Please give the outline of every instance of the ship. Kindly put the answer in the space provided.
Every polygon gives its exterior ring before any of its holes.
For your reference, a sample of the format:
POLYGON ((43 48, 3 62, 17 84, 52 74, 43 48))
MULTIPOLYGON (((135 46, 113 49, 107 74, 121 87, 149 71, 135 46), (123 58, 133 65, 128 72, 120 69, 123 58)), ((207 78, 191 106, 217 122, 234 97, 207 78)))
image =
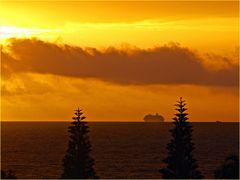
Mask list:
POLYGON ((143 120, 146 122, 164 122, 164 117, 160 115, 157 113, 154 115, 151 114, 145 115, 143 120))

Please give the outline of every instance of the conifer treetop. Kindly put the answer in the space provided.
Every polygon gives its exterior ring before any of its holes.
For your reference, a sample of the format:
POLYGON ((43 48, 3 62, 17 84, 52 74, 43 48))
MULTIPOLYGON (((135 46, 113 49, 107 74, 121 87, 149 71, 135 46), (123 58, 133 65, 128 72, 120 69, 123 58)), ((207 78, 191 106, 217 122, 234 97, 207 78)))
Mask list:
POLYGON ((63 173, 61 178, 66 179, 94 179, 98 178, 98 177, 95 172, 94 167, 94 160, 90 155, 91 149, 91 145, 89 135, 88 136, 89 128, 86 121, 82 121, 87 117, 83 116, 83 112, 79 108, 76 110, 74 110, 74 116, 72 117, 73 121, 69 127, 68 128, 68 132, 70 133, 69 140, 68 148, 65 155, 63 159, 63 173))
POLYGON ((192 133, 193 131, 192 126, 189 122, 185 122, 188 120, 187 115, 188 115, 185 111, 187 110, 185 100, 183 100, 180 96, 180 100, 176 101, 177 103, 173 105, 177 108, 174 109, 178 112, 174 114, 176 116, 173 118, 174 122, 173 123, 174 125, 172 129, 170 129, 170 132, 172 136, 171 142, 167 144, 168 156, 162 161, 167 164, 166 165, 166 166, 159 170, 162 174, 162 178, 167 179, 199 179, 203 178, 203 177, 200 171, 198 171, 198 167, 197 162, 193 157, 192 151, 194 150, 194 144, 192 141, 192 133))

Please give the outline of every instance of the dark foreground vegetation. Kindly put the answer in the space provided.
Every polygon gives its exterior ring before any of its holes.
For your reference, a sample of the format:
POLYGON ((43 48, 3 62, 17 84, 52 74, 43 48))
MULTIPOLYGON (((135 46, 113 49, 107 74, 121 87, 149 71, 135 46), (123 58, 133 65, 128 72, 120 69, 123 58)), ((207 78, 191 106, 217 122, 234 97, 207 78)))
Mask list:
POLYGON ((10 170, 7 171, 1 170, 1 179, 17 179, 17 178, 14 173, 10 170))
POLYGON ((239 160, 238 156, 234 155, 230 155, 232 156, 227 157, 221 167, 219 167, 215 172, 215 176, 213 176, 217 179, 239 179, 239 160))

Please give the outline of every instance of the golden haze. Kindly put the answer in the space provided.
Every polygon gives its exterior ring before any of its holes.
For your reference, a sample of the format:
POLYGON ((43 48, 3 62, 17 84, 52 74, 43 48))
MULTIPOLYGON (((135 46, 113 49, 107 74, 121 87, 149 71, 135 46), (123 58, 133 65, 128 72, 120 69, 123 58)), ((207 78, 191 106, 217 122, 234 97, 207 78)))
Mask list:
POLYGON ((73 110, 76 106, 82 106, 89 120, 118 121, 141 121, 144 114, 158 112, 170 120, 174 111, 172 105, 179 96, 186 98, 189 105, 190 117, 192 121, 238 121, 238 95, 238 50, 239 46, 238 37, 239 28, 238 7, 238 1, 224 2, 217 1, 213 2, 204 1, 192 2, 70 2, 12 2, 2 1, 0 7, 2 56, 1 54, 2 70, 1 84, 2 90, 1 102, 2 120, 66 120, 70 118, 73 110), (69 71, 83 64, 85 68, 77 73, 69 71), (178 62, 185 65, 178 71, 178 62), (9 40, 9 38, 20 38, 19 42, 15 39, 9 40), (28 40, 35 37, 39 40, 28 40), (135 56, 141 59, 140 64, 135 56), (151 71, 155 66, 157 71, 151 71), (177 77, 178 72, 182 75, 177 77), (100 58, 102 63, 98 64, 100 58))

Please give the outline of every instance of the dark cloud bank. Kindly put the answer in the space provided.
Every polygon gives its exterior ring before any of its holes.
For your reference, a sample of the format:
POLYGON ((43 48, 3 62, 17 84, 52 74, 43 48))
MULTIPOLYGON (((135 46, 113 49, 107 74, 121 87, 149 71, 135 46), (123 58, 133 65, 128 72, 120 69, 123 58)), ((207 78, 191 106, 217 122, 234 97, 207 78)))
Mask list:
POLYGON ((122 84, 188 84, 205 85, 228 86, 238 86, 238 65, 231 65, 227 68, 218 70, 214 69, 207 69, 202 63, 202 58, 189 49, 175 45, 158 47, 150 49, 119 49, 110 47, 102 51, 92 48, 83 48, 65 45, 58 45, 46 42, 36 39, 12 39, 8 47, 11 54, 6 52, 2 54, 2 73, 3 77, 7 77, 12 73, 25 72, 48 73, 58 75, 85 78, 96 78, 122 84))

